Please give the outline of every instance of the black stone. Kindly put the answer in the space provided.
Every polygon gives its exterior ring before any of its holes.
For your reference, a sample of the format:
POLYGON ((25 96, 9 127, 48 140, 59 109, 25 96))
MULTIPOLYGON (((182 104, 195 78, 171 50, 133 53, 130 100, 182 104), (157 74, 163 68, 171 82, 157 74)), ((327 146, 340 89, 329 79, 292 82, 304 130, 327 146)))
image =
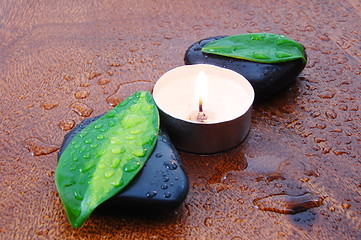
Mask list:
MULTIPOLYGON (((183 169, 181 159, 178 153, 166 134, 160 130, 159 133, 157 143, 150 157, 143 168, 127 187, 116 195, 99 206, 102 209, 111 209, 118 208, 125 209, 136 206, 139 209, 169 209, 174 208, 183 202, 188 192, 188 178, 183 169)), ((66 147, 71 141, 73 137, 77 134, 89 124, 100 117, 100 116, 94 118, 86 119, 76 126, 70 132, 65 135, 63 143, 58 154, 59 159, 66 147)))
MULTIPOLYGON (((216 40, 226 37, 227 36, 219 36, 215 37, 212 37, 201 40, 189 47, 185 54, 184 61, 186 65, 199 64, 209 64, 214 65, 232 70, 244 76, 252 85, 255 91, 256 99, 260 100, 268 98, 274 95, 291 83, 294 82, 295 78, 299 75, 306 65, 306 63, 299 59, 283 63, 267 64, 269 63, 260 63, 239 59, 228 57, 212 54, 204 53, 201 51, 203 46, 216 40)), ((306 53, 305 56, 307 59, 306 53)))

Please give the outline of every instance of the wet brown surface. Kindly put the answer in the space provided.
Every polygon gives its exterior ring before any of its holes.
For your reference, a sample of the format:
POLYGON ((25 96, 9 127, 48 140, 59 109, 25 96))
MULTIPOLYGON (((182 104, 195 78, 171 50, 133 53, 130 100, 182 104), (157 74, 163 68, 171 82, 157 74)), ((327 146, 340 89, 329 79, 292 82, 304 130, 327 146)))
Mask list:
POLYGON ((17 1, 1 1, 0 7, 0 157, 1 186, 0 191, 0 239, 250 239, 361 239, 360 124, 361 60, 361 4, 356 0, 340 1, 173 1, 116 1, 17 1), (210 36, 239 34, 248 32, 269 32, 286 35, 302 43, 307 49, 309 61, 296 83, 273 99, 254 106, 251 132, 243 144, 226 153, 212 156, 198 156, 180 152, 190 181, 190 191, 184 203, 176 210, 160 214, 122 213, 115 214, 95 212, 81 229, 74 230, 69 224, 55 188, 54 175, 57 159, 57 150, 67 132, 84 118, 96 116, 107 111, 124 98, 139 89, 150 90, 154 82, 165 72, 183 64, 183 56, 187 48, 196 41, 210 36), (253 201, 278 194, 301 195, 309 191, 314 198, 327 196, 319 206, 294 215, 280 214, 284 205, 283 198, 270 198, 272 206, 280 211, 262 211, 254 207, 253 201), (275 203, 271 199, 282 199, 275 203))

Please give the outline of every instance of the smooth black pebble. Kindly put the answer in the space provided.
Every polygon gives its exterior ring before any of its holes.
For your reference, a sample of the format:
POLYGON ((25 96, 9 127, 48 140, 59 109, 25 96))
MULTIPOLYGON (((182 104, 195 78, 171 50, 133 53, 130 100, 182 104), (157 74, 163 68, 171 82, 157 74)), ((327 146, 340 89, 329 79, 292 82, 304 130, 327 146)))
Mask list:
MULTIPOLYGON (((269 98, 269 97, 273 96, 288 85, 294 82, 295 78, 299 75, 306 65, 306 63, 299 59, 283 63, 267 64, 269 63, 259 63, 240 59, 205 53, 202 52, 202 47, 208 43, 228 36, 218 36, 216 37, 212 37, 201 40, 189 47, 185 54, 184 61, 186 65, 199 64, 209 64, 214 65, 232 70, 244 76, 252 85, 255 91, 256 99, 260 100, 269 98)), ((306 53, 305 56, 307 60, 306 53)))
MULTIPOLYGON (((189 187, 188 178, 183 169, 181 159, 178 153, 166 134, 160 130, 159 133, 157 143, 150 157, 143 168, 127 187, 116 195, 99 206, 100 209, 115 209, 113 207, 125 209, 136 206, 139 209, 168 209, 175 208, 183 202, 187 195, 189 187)), ((66 147, 79 132, 92 122, 98 119, 100 116, 94 118, 86 119, 76 126, 68 133, 65 135, 63 143, 58 154, 59 159, 66 147)))

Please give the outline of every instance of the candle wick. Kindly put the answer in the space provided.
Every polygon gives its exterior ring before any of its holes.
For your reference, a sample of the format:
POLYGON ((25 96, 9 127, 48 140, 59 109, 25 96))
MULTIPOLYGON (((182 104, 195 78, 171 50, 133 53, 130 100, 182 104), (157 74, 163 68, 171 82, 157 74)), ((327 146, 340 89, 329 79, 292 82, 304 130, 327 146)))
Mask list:
POLYGON ((207 121, 208 118, 203 111, 203 107, 202 98, 199 98, 199 111, 197 116, 197 120, 200 122, 204 122, 207 121))

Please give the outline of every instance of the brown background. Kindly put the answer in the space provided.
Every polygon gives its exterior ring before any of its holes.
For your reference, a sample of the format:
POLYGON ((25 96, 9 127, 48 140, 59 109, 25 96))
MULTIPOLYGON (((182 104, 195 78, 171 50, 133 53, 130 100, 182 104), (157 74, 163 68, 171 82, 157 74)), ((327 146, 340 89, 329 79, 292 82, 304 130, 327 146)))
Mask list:
POLYGON ((244 0, 190 1, 134 0, 106 1, 19 1, 1 0, 0 5, 0 194, 0 239, 315 239, 361 239, 360 156, 361 6, 359 1, 286 0, 278 1, 244 0), (168 70, 183 64, 183 57, 187 48, 196 41, 210 36, 239 34, 248 32, 268 32, 283 34, 300 42, 307 48, 309 63, 295 83, 273 99, 254 105, 251 132, 243 144, 224 154, 203 156, 180 153, 190 180, 190 191, 185 201, 178 209, 162 214, 135 214, 127 213, 107 214, 95 212, 81 229, 74 230, 69 224, 55 188, 54 175, 57 159, 57 149, 67 131, 83 119, 104 113, 125 97, 139 89, 150 90, 157 79, 168 70), (318 196, 329 195, 322 206, 297 215, 288 215, 257 210, 253 206, 252 200, 283 192, 295 195, 310 191, 318 196))

